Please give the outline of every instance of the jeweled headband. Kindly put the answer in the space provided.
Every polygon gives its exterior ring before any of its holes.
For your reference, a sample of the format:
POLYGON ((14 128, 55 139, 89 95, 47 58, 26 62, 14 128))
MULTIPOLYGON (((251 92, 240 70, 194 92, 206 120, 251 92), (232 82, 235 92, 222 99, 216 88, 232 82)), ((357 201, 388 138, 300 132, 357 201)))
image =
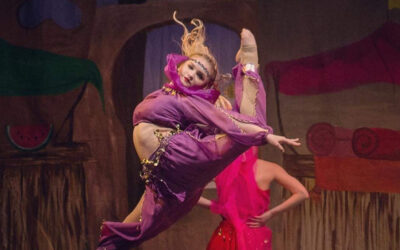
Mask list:
POLYGON ((211 79, 211 77, 209 72, 205 66, 199 61, 195 59, 191 58, 189 59, 192 61, 193 61, 197 64, 206 72, 207 76, 211 79))

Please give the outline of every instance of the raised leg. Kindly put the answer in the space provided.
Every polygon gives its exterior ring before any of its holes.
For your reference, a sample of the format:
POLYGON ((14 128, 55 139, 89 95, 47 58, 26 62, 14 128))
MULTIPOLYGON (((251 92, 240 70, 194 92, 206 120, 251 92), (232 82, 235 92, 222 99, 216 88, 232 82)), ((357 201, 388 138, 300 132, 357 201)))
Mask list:
MULTIPOLYGON (((249 77, 247 75, 241 79, 242 83, 241 93, 236 93, 236 95, 242 95, 236 100, 239 100, 239 109, 240 113, 248 115, 254 117, 257 115, 257 96, 260 90, 264 92, 262 84, 261 82, 261 87, 256 78, 249 77)), ((236 56, 236 61, 244 66, 243 70, 245 71, 249 70, 252 71, 257 72, 258 66, 258 61, 257 46, 255 38, 253 34, 247 29, 243 29, 241 33, 241 46, 236 56)), ((258 107, 262 108, 266 109, 263 107, 258 107)))

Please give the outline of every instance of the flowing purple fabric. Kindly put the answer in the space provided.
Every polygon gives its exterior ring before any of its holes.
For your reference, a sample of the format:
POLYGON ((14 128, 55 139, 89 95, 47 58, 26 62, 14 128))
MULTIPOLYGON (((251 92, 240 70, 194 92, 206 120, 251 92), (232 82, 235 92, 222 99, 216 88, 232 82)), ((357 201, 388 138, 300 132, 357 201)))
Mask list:
MULTIPOLYGON (((234 119, 244 122, 257 125, 272 133, 272 129, 266 125, 265 116, 265 99, 256 102, 256 114, 262 114, 262 117, 253 117, 242 115, 233 111, 229 112, 215 107, 211 101, 198 95, 187 95, 187 93, 168 88, 164 88, 148 95, 136 108, 133 115, 134 125, 144 122, 152 123, 163 127, 178 128, 173 135, 163 138, 158 149, 150 156, 149 160, 158 163, 151 166, 143 165, 152 169, 148 174, 144 201, 142 209, 142 222, 134 223, 104 222, 98 249, 122 249, 137 246, 146 240, 155 236, 167 228, 192 209, 201 194, 203 187, 239 155, 252 145, 261 145, 266 143, 266 132, 245 133, 234 123, 234 119)), ((168 55, 167 77, 176 74, 178 63, 186 59, 178 55, 168 55)), ((263 97, 263 84, 258 75, 257 76, 259 91, 256 98, 263 97)), ((243 74, 237 74, 235 81, 238 86, 242 84, 243 74)))
POLYGON ((215 181, 217 187, 218 199, 212 202, 211 209, 214 213, 220 214, 230 223, 234 226, 236 235, 238 250, 252 250, 256 249, 263 250, 271 250, 271 240, 272 232, 268 227, 252 228, 248 227, 246 223, 250 217, 256 216, 261 214, 268 210, 270 199, 269 190, 264 191, 259 188, 255 180, 255 171, 258 151, 257 147, 252 147, 236 159, 217 176, 215 181))
POLYGON ((281 62, 272 62, 266 66, 265 70, 266 74, 272 75, 275 82, 279 88, 279 91, 287 95, 309 95, 333 92, 351 88, 364 84, 381 82, 400 85, 400 25, 393 22, 387 22, 369 36, 359 41, 343 47, 316 55, 289 61, 281 62))

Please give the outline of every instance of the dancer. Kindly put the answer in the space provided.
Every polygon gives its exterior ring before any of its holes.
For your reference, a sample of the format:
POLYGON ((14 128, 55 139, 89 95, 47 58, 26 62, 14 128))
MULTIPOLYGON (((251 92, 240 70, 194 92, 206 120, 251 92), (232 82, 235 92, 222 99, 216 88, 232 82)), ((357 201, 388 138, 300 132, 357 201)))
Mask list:
POLYGON ((291 176, 282 168, 277 164, 262 160, 257 158, 258 147, 252 147, 242 154, 219 174, 215 179, 218 197, 214 202, 203 197, 199 199, 198 204, 209 209, 213 212, 221 215, 224 218, 214 232, 206 250, 271 250, 271 230, 264 225, 271 218, 293 207, 308 198, 308 193, 304 186, 296 179, 291 176), (272 181, 276 181, 292 193, 290 197, 282 203, 269 210, 270 193, 269 188, 272 181))
POLYGON ((265 93, 261 79, 256 70, 258 61, 255 40, 250 31, 244 30, 241 35, 241 45, 236 58, 239 63, 234 69, 233 73, 235 80, 237 106, 241 113, 226 110, 213 106, 220 94, 215 87, 218 76, 217 63, 205 44, 205 29, 201 20, 193 19, 191 23, 196 27, 189 32, 184 24, 176 19, 174 12, 174 20, 184 28, 182 39, 182 55, 168 55, 165 72, 170 81, 163 88, 148 95, 136 108, 133 115, 134 126, 133 137, 136 152, 142 161, 142 178, 146 184, 145 192, 135 209, 122 222, 103 222, 99 249, 122 249, 135 246, 163 231, 185 214, 189 212, 197 202, 204 186, 238 156, 250 146, 269 143, 283 149, 282 144, 299 145, 298 139, 290 139, 272 134, 272 130, 265 122, 265 93))

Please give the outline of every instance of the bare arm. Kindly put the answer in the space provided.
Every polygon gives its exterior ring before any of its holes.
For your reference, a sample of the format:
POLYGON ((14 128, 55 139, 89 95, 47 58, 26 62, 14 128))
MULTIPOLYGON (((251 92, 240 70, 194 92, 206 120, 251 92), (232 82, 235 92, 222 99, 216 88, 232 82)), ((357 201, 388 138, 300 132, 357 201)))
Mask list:
POLYGON ((204 208, 205 208, 209 209, 210 207, 212 202, 210 202, 212 201, 208 199, 202 196, 201 196, 198 201, 197 204, 198 205, 204 208))
MULTIPOLYGON (((289 198, 277 206, 269 210, 258 216, 251 217, 247 223, 249 227, 259 227, 264 226, 269 219, 274 216, 290 209, 297 205, 309 197, 308 193, 304 186, 295 178, 291 176, 281 167, 273 163, 272 167, 264 168, 264 171, 270 171, 271 174, 273 174, 273 179, 275 180, 285 188, 289 190, 292 194, 289 198)), ((261 164, 269 163, 265 161, 261 161, 261 164)))

